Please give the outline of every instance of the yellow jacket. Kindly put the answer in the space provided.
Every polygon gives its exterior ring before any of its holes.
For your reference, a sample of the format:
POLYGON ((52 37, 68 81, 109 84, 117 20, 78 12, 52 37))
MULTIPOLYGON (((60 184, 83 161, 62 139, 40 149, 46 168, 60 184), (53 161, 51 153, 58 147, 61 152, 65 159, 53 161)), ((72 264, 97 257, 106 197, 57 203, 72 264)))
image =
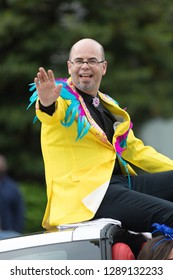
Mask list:
MULTIPOLYGON (((77 133, 77 125, 78 113, 73 123, 68 127, 63 126, 61 122, 65 117, 67 109, 71 103, 71 100, 66 100, 60 96, 57 101, 55 113, 51 116, 39 110, 38 101, 36 107, 36 112, 38 119, 42 122, 41 135, 41 140, 42 150, 45 167, 45 172, 47 188, 47 205, 43 221, 43 227, 48 229, 61 224, 79 222, 92 219, 98 208, 109 185, 117 154, 116 147, 117 139, 123 135, 127 134, 127 141, 121 155, 123 159, 148 172, 159 172, 173 169, 173 160, 170 159, 157 152, 152 148, 143 144, 143 142, 135 137, 130 126, 130 118, 127 112, 121 108, 114 100, 99 92, 99 95, 102 102, 117 119, 114 129, 115 130, 112 143, 109 142, 105 134, 92 118, 83 101, 82 97, 79 95, 79 101, 85 113, 90 126, 88 133, 83 138, 76 141, 77 133)), ((125 167, 120 160, 121 167, 124 174, 128 171, 130 175, 135 175, 134 171, 128 163, 125 167)), ((73 87, 70 82, 70 86, 73 87)))

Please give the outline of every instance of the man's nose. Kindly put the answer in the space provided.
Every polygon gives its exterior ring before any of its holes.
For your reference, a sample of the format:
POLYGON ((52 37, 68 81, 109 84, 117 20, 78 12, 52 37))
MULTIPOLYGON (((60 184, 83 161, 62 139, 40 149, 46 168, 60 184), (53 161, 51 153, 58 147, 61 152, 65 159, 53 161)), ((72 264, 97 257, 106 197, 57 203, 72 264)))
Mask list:
POLYGON ((82 67, 86 67, 85 68, 87 67, 88 69, 89 65, 88 61, 83 61, 82 63, 82 67))

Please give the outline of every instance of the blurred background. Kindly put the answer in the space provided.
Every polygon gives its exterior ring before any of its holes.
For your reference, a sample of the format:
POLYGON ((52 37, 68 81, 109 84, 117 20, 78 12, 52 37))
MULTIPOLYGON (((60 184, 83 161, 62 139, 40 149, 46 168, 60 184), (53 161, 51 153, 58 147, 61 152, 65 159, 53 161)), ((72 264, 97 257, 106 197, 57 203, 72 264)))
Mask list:
POLYGON ((42 230, 41 224, 46 204, 46 190, 44 174, 44 168, 40 145, 40 122, 32 123, 35 114, 34 106, 27 110, 30 94, 28 88, 29 83, 32 83, 39 67, 43 66, 46 70, 52 69, 57 77, 68 77, 66 63, 71 46, 78 40, 87 37, 97 40, 104 46, 108 63, 108 71, 102 82, 100 90, 110 95, 119 102, 120 107, 126 107, 132 118, 133 126, 136 136, 141 137, 146 144, 151 144, 164 153, 173 157, 172 136, 173 132, 173 112, 172 107, 173 99, 173 0, 106 0, 96 0, 92 1, 86 0, 73 1, 49 0, 0 0, 0 94, 1 98, 0 105, 0 152, 8 159, 9 173, 19 184, 25 203, 25 222, 24 233, 42 230))

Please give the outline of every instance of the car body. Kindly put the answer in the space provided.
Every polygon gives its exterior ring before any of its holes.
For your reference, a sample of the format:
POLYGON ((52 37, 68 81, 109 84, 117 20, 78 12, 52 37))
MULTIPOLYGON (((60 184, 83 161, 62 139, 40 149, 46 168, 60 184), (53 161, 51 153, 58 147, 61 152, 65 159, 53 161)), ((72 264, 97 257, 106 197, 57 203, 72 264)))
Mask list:
POLYGON ((93 221, 79 224, 61 226, 55 230, 50 232, 48 231, 4 239, 0 240, 0 259, 7 260, 7 259, 16 260, 67 260, 105 260, 118 259, 117 254, 113 254, 113 249, 115 244, 122 243, 126 244, 132 252, 134 257, 129 259, 135 259, 139 251, 141 244, 145 241, 143 236, 140 234, 135 234, 121 228, 121 222, 110 219, 101 219, 93 221))

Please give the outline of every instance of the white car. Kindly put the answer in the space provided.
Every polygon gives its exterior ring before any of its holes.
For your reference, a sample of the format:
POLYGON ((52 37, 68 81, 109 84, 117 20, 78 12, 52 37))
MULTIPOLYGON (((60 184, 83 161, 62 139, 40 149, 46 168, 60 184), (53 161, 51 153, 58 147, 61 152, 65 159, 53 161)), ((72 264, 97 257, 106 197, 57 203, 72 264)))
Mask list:
POLYGON ((142 245, 146 239, 142 234, 138 234, 132 233, 125 229, 122 229, 121 222, 110 219, 101 219, 79 224, 67 225, 61 226, 54 231, 46 231, 42 233, 36 233, 28 235, 24 235, 17 237, 2 239, 0 241, 0 260, 65 260, 94 260, 129 259, 131 260, 136 258, 142 245))

